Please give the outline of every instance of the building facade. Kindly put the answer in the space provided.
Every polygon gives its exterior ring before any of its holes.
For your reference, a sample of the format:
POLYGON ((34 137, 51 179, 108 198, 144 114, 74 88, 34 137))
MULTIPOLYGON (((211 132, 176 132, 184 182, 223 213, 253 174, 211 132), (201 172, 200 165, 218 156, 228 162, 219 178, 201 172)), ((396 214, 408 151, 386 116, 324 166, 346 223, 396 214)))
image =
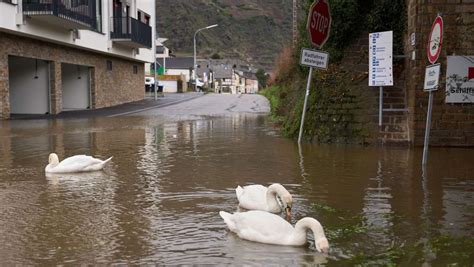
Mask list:
POLYGON ((439 58, 437 62, 441 64, 441 70, 438 90, 433 93, 432 124, 430 134, 430 146, 451 146, 474 147, 474 34, 474 2, 466 0, 454 0, 422 1, 410 0, 406 1, 407 23, 403 39, 404 51, 402 55, 394 55, 393 75, 394 79, 394 86, 383 87, 382 102, 383 110, 382 125, 378 127, 380 98, 378 87, 369 87, 367 82, 368 72, 368 56, 369 46, 368 33, 364 33, 345 50, 343 66, 351 75, 351 85, 354 93, 364 99, 363 104, 369 112, 370 118, 363 120, 373 133, 370 138, 385 144, 422 146, 424 142, 428 105, 429 93, 424 91, 425 68, 430 64, 427 55, 428 40, 432 25, 438 14, 442 16, 444 22, 443 41, 439 58), (453 84, 453 79, 449 78, 456 69, 459 80, 453 84), (460 96, 453 100, 453 93, 460 96))
POLYGON ((193 57, 161 57, 157 59, 157 66, 164 66, 165 70, 164 74, 167 75, 184 76, 184 81, 182 82, 188 83, 192 76, 193 57))
POLYGON ((254 73, 245 71, 238 70, 234 70, 234 76, 233 80, 235 81, 236 92, 242 94, 253 94, 258 93, 258 80, 255 75, 254 73))
POLYGON ((474 5, 474 1, 469 0, 419 1, 409 0, 407 6, 408 20, 406 42, 406 53, 412 58, 406 62, 406 69, 410 70, 406 84, 410 141, 413 145, 422 145, 424 138, 428 100, 428 93, 423 91, 425 68, 429 64, 426 53, 428 39, 432 24, 437 15, 441 13, 444 23, 444 35, 441 53, 438 61, 441 65, 440 88, 434 94, 430 145, 439 146, 474 146, 474 5), (457 67, 461 69, 458 75, 465 76, 466 81, 458 84, 465 89, 471 88, 470 92, 465 93, 460 101, 452 101, 448 88, 450 84, 446 74, 457 67), (461 58, 460 62, 456 60, 449 61, 455 57, 461 58), (463 61, 469 64, 464 65, 463 61))
MULTIPOLYGON (((157 63, 156 69, 157 67, 156 73, 157 75, 161 75, 166 74, 166 59, 170 57, 172 52, 169 48, 164 45, 164 43, 169 39, 165 38, 157 38, 155 41, 156 46, 155 49, 155 57, 156 59, 160 58, 163 59, 162 65, 159 65, 157 61, 156 63, 157 63)), ((154 68, 155 68, 153 61, 152 63, 145 63, 145 75, 148 76, 154 76, 155 72, 154 68)))
POLYGON ((106 107, 144 99, 144 63, 154 61, 154 48, 152 44, 155 34, 155 1, 121 0, 2 0, 0 5, 0 110, 2 118, 8 118, 16 114, 56 114, 67 110, 90 109, 106 107))

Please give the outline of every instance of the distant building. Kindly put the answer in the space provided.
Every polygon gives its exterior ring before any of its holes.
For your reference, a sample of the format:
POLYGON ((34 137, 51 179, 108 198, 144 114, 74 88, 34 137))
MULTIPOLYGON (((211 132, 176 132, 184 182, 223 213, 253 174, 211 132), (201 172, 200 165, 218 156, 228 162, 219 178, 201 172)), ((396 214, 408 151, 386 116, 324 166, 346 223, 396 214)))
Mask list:
POLYGON ((93 0, 83 1, 61 0, 2 0, 0 4, 0 109, 2 118, 9 118, 11 114, 56 114, 66 110, 70 110, 106 107, 144 99, 144 63, 154 61, 152 42, 155 38, 155 1, 121 0, 93 0))
POLYGON ((240 79, 243 80, 243 85, 244 83, 243 89, 242 87, 240 93, 253 94, 258 93, 259 85, 258 80, 254 72, 239 72, 240 79))
POLYGON ((214 84, 214 74, 209 60, 197 60, 197 77, 204 83, 204 87, 209 88, 213 88, 214 84))
POLYGON ((165 66, 166 63, 166 69, 164 74, 169 75, 177 75, 181 76, 184 75, 186 83, 190 81, 192 73, 193 65, 193 61, 194 63, 193 57, 170 57, 166 58, 157 58, 157 64, 160 66, 165 66))
POLYGON ((222 59, 220 60, 210 60, 208 63, 210 71, 213 73, 215 92, 238 94, 239 93, 258 93, 258 81, 255 75, 256 69, 249 64, 240 60, 222 59))
MULTIPOLYGON (((163 44, 169 39, 165 38, 157 38, 155 41, 155 58, 159 58, 164 59, 161 61, 161 65, 157 63, 157 75, 161 75, 166 74, 166 59, 172 56, 172 51, 167 47, 163 44)), ((145 66, 145 74, 146 76, 150 76, 154 75, 154 67, 153 63, 146 63, 145 66)))
POLYGON ((232 67, 232 66, 221 64, 219 65, 213 65, 212 68, 214 75, 214 91, 217 93, 230 93, 235 94, 237 93, 234 81, 234 71, 232 67))

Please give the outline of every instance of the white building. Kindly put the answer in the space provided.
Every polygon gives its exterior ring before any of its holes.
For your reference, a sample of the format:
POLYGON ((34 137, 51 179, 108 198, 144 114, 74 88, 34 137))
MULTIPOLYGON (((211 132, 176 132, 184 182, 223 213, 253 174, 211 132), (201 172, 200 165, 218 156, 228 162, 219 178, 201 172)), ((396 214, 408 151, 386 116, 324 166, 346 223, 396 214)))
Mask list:
POLYGON ((234 77, 237 94, 238 93, 253 94, 258 93, 258 80, 255 74, 251 72, 243 71, 237 70, 239 71, 234 71, 234 77))
POLYGON ((192 72, 193 61, 193 57, 169 57, 167 58, 157 58, 157 61, 158 65, 162 66, 166 66, 166 69, 165 74, 167 75, 184 76, 185 78, 184 82, 189 82, 191 78, 192 72))
MULTIPOLYGON (((159 58, 162 59, 161 62, 162 66, 158 65, 156 66, 158 70, 161 68, 163 69, 163 73, 158 73, 161 74, 166 74, 166 59, 170 57, 171 51, 169 48, 164 45, 164 43, 169 39, 165 38, 157 38, 155 41, 156 48, 155 49, 155 58, 159 58)), ((154 74, 152 70, 154 69, 153 63, 146 63, 145 66, 145 75, 148 76, 153 76, 154 74)))
POLYGON ((0 0, 0 110, 2 118, 9 118, 11 114, 55 114, 69 110, 105 107, 144 99, 144 62, 154 62, 154 48, 151 41, 155 39, 155 0, 0 0))

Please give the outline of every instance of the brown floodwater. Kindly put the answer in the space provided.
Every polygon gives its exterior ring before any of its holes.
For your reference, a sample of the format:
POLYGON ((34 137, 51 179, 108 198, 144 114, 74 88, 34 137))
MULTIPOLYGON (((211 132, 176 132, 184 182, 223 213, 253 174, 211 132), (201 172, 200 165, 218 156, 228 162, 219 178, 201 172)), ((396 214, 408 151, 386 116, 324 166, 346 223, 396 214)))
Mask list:
POLYGON ((458 148, 431 148, 428 167, 423 173, 421 166, 421 149, 304 144, 300 150, 295 142, 280 136, 264 115, 235 115, 222 117, 185 117, 177 118, 132 116, 126 117, 56 120, 1 121, 0 137, 0 264, 18 264, 46 265, 67 264, 140 264, 151 263, 174 264, 299 265, 321 263, 329 265, 350 265, 361 263, 372 265, 403 264, 472 264, 474 247, 474 150, 458 148), (326 256, 316 252, 310 234, 308 246, 290 247, 261 244, 242 240, 228 230, 218 214, 220 210, 232 212, 238 208, 234 190, 236 186, 256 183, 267 185, 275 182, 281 183, 292 193, 294 200, 292 223, 305 216, 315 217, 323 224, 331 246, 330 254, 326 256), (101 172, 48 176, 44 172, 49 152, 55 151, 61 158, 77 154, 88 154, 104 159, 113 155, 113 160, 101 172))

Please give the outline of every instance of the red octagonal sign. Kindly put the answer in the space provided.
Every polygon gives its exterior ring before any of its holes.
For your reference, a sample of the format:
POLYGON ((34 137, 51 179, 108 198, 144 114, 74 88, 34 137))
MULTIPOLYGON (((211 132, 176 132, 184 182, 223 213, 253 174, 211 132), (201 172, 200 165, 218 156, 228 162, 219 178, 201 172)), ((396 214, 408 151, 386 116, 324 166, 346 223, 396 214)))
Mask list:
POLYGON ((309 11, 307 23, 307 27, 309 34, 311 42, 314 46, 318 48, 322 48, 329 36, 331 25, 331 15, 329 5, 327 0, 316 0, 311 6, 309 11))

